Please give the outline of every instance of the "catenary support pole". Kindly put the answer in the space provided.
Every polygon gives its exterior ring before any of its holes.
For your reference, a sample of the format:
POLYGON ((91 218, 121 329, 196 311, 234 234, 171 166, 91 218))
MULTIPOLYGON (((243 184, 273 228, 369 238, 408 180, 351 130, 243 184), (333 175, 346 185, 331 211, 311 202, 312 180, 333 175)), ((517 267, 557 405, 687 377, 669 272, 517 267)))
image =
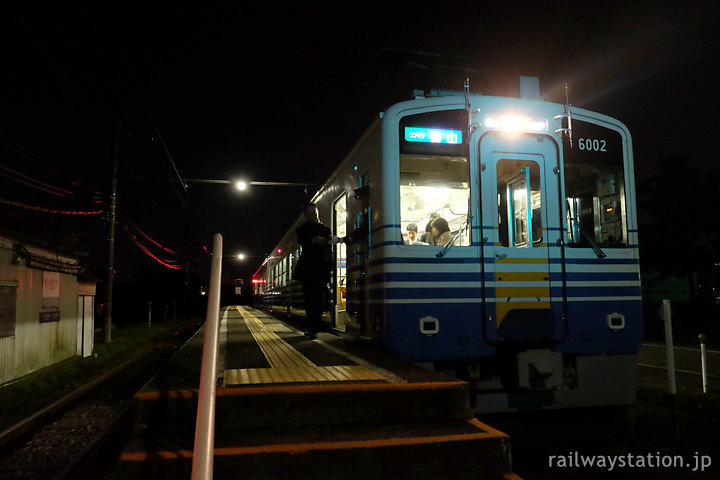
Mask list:
POLYGON ((205 328, 200 381, 192 466, 192 480, 209 480, 213 478, 214 442, 216 375, 219 323, 222 246, 222 237, 219 233, 214 238, 212 257, 212 263, 205 328))
POLYGON ((117 195, 118 161, 120 153, 120 146, 122 126, 120 115, 118 115, 116 121, 116 126, 114 146, 111 169, 111 178, 110 193, 108 209, 108 227, 106 281, 105 288, 105 304, 103 332, 103 343, 111 343, 113 292, 115 261, 115 238, 117 195))

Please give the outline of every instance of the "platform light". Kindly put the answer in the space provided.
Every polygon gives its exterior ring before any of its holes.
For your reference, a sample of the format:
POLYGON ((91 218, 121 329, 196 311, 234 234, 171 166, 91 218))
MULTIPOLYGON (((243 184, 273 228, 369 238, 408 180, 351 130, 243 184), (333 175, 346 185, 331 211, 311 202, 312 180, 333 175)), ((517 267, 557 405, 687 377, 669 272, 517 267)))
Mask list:
POLYGON ((245 255, 242 253, 241 253, 237 255, 237 259, 239 260, 243 260, 245 259, 245 255))
POLYGON ((537 118, 514 115, 487 115, 485 118, 485 126, 490 129, 499 129, 509 133, 524 131, 534 132, 538 133, 547 131, 548 127, 547 119, 543 118, 537 118))
POLYGON ((242 191, 247 189, 248 185, 248 183, 244 181, 239 181, 237 182, 236 183, 236 187, 237 189, 242 191))

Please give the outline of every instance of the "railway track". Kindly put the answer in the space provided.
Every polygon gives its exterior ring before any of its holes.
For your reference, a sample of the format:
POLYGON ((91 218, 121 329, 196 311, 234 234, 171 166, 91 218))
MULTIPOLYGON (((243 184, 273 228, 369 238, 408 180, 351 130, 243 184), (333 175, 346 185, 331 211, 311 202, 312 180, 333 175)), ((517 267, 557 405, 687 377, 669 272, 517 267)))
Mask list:
POLYGON ((180 345, 168 343, 144 350, 106 373, 42 410, 0 433, 0 480, 10 479, 57 480, 68 478, 103 478, 103 465, 111 464, 103 461, 111 457, 130 433, 134 394, 172 357, 180 345))
MULTIPOLYGON (((121 448, 130 431, 134 395, 163 363, 169 360, 179 344, 144 350, 106 374, 10 428, 0 434, 0 479, 33 479, 104 478, 103 465, 113 464, 109 460, 121 448)), ((537 451, 533 449, 516 451, 513 455, 526 457, 526 466, 517 471, 527 480, 576 478, 593 479, 655 478, 653 469, 548 468, 549 456, 554 455, 570 455, 574 450, 608 458, 622 450, 639 453, 670 455, 674 453, 666 447, 623 434, 610 442, 580 442, 571 447, 563 443, 537 451)), ((709 478, 686 468, 681 470, 663 472, 666 478, 709 478)), ((660 363, 644 365, 651 368, 664 368, 660 363)), ((539 426, 538 431, 548 430, 539 426)))

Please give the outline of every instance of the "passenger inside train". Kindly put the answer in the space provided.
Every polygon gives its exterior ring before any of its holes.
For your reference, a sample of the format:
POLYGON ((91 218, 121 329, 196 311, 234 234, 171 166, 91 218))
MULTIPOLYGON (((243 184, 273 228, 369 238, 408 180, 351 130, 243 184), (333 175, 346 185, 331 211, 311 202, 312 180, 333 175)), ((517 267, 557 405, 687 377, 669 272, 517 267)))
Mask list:
POLYGON ((452 235, 447 220, 441 217, 438 217, 432 221, 430 225, 431 231, 431 236, 432 244, 438 246, 444 246, 452 239, 452 235))
POLYGON ((418 236, 418 228, 416 223, 409 223, 406 228, 406 233, 403 237, 403 242, 407 245, 421 245, 423 244, 427 245, 427 243, 421 242, 418 236))

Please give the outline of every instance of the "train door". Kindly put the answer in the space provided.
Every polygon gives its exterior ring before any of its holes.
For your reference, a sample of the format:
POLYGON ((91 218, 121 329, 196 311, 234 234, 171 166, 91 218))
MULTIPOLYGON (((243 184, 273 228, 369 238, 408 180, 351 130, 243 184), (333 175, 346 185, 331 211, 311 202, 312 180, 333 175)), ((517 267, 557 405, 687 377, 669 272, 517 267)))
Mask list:
MULTIPOLYGON (((361 235, 348 248, 347 293, 347 305, 348 319, 353 330, 357 329, 358 334, 368 338, 372 336, 373 330, 371 305, 372 251, 372 205, 368 206, 367 211, 363 210, 362 201, 356 195, 349 207, 348 216, 348 235, 355 233, 361 235)), ((359 177, 360 187, 369 186, 369 175, 367 171, 359 177)))
POLYGON ((490 306, 487 310, 494 321, 489 321, 487 327, 495 332, 489 338, 524 341, 554 338, 555 322, 550 291, 551 264, 550 259, 549 232, 558 232, 560 228, 557 211, 558 185, 553 168, 557 166, 557 148, 551 140, 541 137, 504 136, 499 134, 482 137, 480 148, 480 160, 483 165, 481 180, 485 201, 482 206, 484 223, 495 232, 486 252, 486 261, 494 288, 486 289, 490 306))
MULTIPOLYGON (((333 254, 335 263, 334 282, 334 302, 333 327, 345 331, 348 317, 347 308, 347 246, 342 242, 335 245, 333 254)), ((344 194, 334 202, 334 213, 333 234, 341 238, 347 235, 347 194, 344 194)))

